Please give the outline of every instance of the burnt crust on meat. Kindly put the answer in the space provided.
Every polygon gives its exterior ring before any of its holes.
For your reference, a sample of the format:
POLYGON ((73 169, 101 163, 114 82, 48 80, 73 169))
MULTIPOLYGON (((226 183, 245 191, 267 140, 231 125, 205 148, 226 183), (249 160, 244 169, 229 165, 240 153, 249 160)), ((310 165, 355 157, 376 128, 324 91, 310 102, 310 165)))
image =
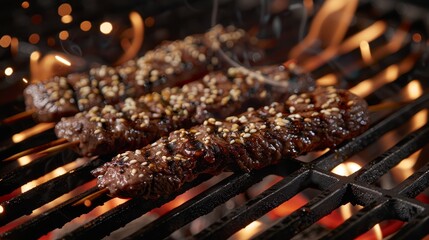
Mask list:
POLYGON ((80 145, 76 149, 79 153, 86 156, 120 152, 139 148, 151 143, 162 136, 166 136, 169 132, 182 128, 187 128, 202 123, 209 118, 217 118, 221 119, 231 115, 241 113, 251 106, 256 107, 283 100, 292 94, 310 90, 314 88, 314 80, 306 73, 301 73, 298 68, 289 69, 283 66, 270 66, 259 68, 259 74, 254 74, 243 68, 231 68, 226 72, 214 72, 207 75, 201 80, 190 83, 181 87, 167 88, 159 93, 151 93, 143 96, 136 100, 129 98, 122 103, 115 105, 107 105, 103 107, 95 107, 86 112, 79 113, 72 117, 64 118, 54 127, 58 138, 65 138, 70 141, 79 141, 80 145), (277 88, 264 82, 264 76, 274 79, 285 84, 285 88, 277 88))
POLYGON ((70 74, 66 77, 55 77, 45 82, 32 83, 25 89, 24 96, 27 110, 35 112, 34 117, 41 122, 57 121, 66 116, 71 116, 79 112, 87 110, 93 107, 119 103, 129 97, 135 98, 147 93, 158 91, 166 87, 174 87, 200 78, 209 71, 219 69, 225 64, 219 56, 217 50, 221 48, 227 52, 242 58, 247 51, 263 53, 254 47, 243 48, 249 44, 249 38, 243 30, 232 27, 223 27, 219 25, 214 27, 205 34, 197 34, 189 36, 184 39, 170 42, 164 42, 154 49, 147 52, 140 58, 131 60, 120 66, 116 67, 102 66, 94 68, 87 72, 70 74))
POLYGON ((250 110, 238 116, 232 116, 223 121, 209 119, 201 125, 193 127, 188 130, 182 129, 175 131, 153 143, 135 151, 128 151, 118 155, 111 161, 92 171, 92 174, 98 178, 98 186, 109 190, 111 195, 122 197, 141 197, 147 199, 154 199, 174 193, 185 183, 193 180, 202 173, 216 175, 223 171, 241 171, 246 172, 277 163, 284 158, 292 158, 313 151, 328 148, 332 148, 346 140, 354 137, 361 133, 367 128, 369 121, 367 106, 366 102, 348 91, 329 88, 318 88, 312 92, 291 96, 285 101, 281 103, 274 103, 256 110, 250 110))

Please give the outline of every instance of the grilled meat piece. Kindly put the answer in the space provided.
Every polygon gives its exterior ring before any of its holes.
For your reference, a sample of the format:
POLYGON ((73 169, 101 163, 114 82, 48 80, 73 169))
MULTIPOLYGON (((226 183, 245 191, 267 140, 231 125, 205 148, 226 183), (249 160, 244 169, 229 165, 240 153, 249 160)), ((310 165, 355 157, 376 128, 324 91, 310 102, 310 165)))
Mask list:
POLYGON ((249 106, 262 106, 275 101, 282 101, 292 94, 311 90, 314 86, 314 80, 307 74, 301 73, 298 68, 289 69, 283 66, 260 67, 260 73, 250 72, 243 68, 230 68, 227 74, 220 72, 216 72, 206 75, 202 80, 187 84, 180 88, 166 88, 160 93, 153 93, 145 95, 136 100, 129 98, 119 105, 107 105, 103 107, 94 107, 89 111, 80 113, 73 117, 63 118, 56 126, 55 130, 58 138, 65 138, 70 141, 81 141, 76 149, 79 153, 86 156, 120 152, 139 148, 149 144, 172 131, 181 128, 187 128, 202 123, 209 118, 222 118, 245 111, 249 106), (264 82, 264 75, 272 79, 285 83, 289 87, 283 88, 274 87, 264 82))
POLYGON ((31 84, 25 89, 24 94, 27 109, 35 112, 34 116, 39 121, 58 121, 61 117, 73 115, 81 111, 88 110, 92 107, 118 103, 128 97, 137 97, 155 91, 159 91, 165 87, 173 87, 200 78, 209 71, 219 68, 224 64, 218 56, 217 50, 221 48, 232 55, 243 57, 246 51, 255 51, 261 53, 261 51, 251 47, 246 48, 249 44, 248 37, 243 30, 237 29, 232 27, 224 28, 220 26, 215 26, 208 33, 189 36, 182 40, 164 43, 153 50, 148 52, 142 57, 136 60, 132 60, 118 67, 111 67, 103 66, 92 69, 88 72, 71 74, 66 77, 55 77, 45 82, 31 84))
POLYGON ((257 110, 251 110, 238 116, 229 117, 224 121, 208 120, 202 125, 196 126, 188 130, 183 129, 175 131, 153 143, 135 151, 128 151, 118 155, 111 161, 96 169, 91 173, 98 178, 98 184, 100 188, 107 188, 112 195, 122 197, 142 197, 148 199, 153 199, 176 192, 186 182, 191 181, 203 173, 215 175, 223 171, 242 171, 246 172, 279 162, 283 158, 292 158, 313 151, 334 147, 344 141, 356 136, 365 130, 369 123, 367 105, 365 101, 345 90, 339 90, 332 88, 318 88, 313 92, 290 96, 285 102, 272 104, 257 110))

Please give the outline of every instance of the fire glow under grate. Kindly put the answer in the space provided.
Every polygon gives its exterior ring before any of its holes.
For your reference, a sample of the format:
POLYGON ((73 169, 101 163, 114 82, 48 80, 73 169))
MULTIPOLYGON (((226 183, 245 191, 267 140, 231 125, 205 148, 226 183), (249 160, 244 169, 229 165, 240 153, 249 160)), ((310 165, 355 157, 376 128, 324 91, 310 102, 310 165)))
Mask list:
MULTIPOLYGON (((360 3, 354 16, 356 23, 351 24, 344 41, 333 48, 320 49, 317 54, 298 54, 304 67, 310 70, 320 84, 337 84, 350 90, 365 98, 372 109, 372 124, 365 133, 331 151, 314 154, 302 159, 287 159, 279 165, 248 173, 236 173, 214 178, 203 176, 188 184, 176 195, 154 201, 135 199, 113 199, 97 188, 91 170, 109 160, 109 156, 97 157, 88 162, 77 159, 77 155, 67 149, 2 162, 0 186, 2 238, 11 239, 60 237, 64 239, 98 239, 112 234, 136 219, 146 216, 145 223, 125 232, 120 238, 129 239, 155 239, 189 237, 197 239, 224 239, 229 238, 282 239, 314 237, 308 230, 320 226, 317 238, 336 239, 383 237, 390 235, 391 239, 421 239, 429 233, 429 202, 425 192, 429 185, 429 165, 425 148, 429 140, 429 126, 427 122, 429 102, 426 35, 425 24, 419 19, 407 19, 397 8, 379 13, 376 6, 366 3, 360 3), (234 204, 218 218, 211 219, 207 225, 197 231, 192 231, 192 223, 208 221, 204 216, 231 202, 237 196, 242 196, 242 202, 234 204), (290 201, 298 196, 306 200, 282 215, 279 207, 293 205, 290 201), (359 166, 348 174, 340 174, 333 169, 339 167, 345 168, 350 161, 359 166), (394 169, 417 153, 413 163, 399 174, 394 169), (256 185, 266 186, 255 194, 248 190, 256 185), (60 233, 57 229, 65 225, 74 225, 60 233), (250 226, 265 225, 261 230, 255 231, 250 226), (346 210, 352 212, 350 219, 341 212, 346 210), (334 222, 335 227, 330 227, 322 220, 334 222), (277 181, 267 184, 266 180, 274 177, 277 181), (249 235, 240 235, 243 231, 252 231, 249 235), (267 222, 267 215, 276 216, 267 222), (96 210, 96 216, 90 216, 96 210)), ((18 132, 36 126, 32 120, 26 119, 2 124, 8 131, 0 151, 0 157, 4 159, 14 154, 56 140, 50 124, 30 137, 16 138, 18 132)), ((309 21, 317 19, 316 15, 310 16, 309 21)))

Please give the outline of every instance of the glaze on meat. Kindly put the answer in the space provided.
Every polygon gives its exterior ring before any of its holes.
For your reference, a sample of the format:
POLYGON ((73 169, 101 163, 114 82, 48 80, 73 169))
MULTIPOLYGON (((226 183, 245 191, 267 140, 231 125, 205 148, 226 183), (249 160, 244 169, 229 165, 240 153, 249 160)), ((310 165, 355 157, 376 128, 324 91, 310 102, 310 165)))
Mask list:
POLYGON ((73 117, 63 118, 56 126, 55 130, 58 138, 65 138, 70 141, 79 141, 80 143, 76 150, 86 156, 120 152, 139 148, 149 144, 172 131, 182 128, 188 128, 198 124, 202 124, 207 118, 216 118, 221 119, 231 115, 241 113, 251 106, 256 107, 283 100, 292 94, 312 90, 314 86, 314 81, 308 74, 302 73, 297 67, 289 68, 282 66, 261 67, 256 74, 243 68, 231 68, 226 72, 214 72, 207 75, 200 81, 196 81, 185 85, 179 88, 167 88, 159 93, 153 93, 145 95, 136 100, 129 98, 122 103, 115 105, 107 105, 103 107, 95 107, 88 111, 80 113, 73 117), (285 88, 274 87, 264 82, 266 77, 285 84, 285 88))
POLYGON ((57 121, 66 116, 71 116, 79 112, 87 110, 95 106, 101 107, 107 104, 116 104, 130 97, 138 97, 147 93, 159 91, 168 86, 173 87, 200 78, 209 71, 220 68, 225 64, 219 56, 217 50, 220 48, 229 53, 238 57, 243 57, 244 53, 249 54, 248 51, 262 53, 254 47, 244 47, 249 45, 248 37, 243 30, 230 27, 224 28, 220 26, 215 26, 208 33, 189 36, 184 39, 171 42, 165 42, 153 50, 147 52, 143 57, 128 62, 118 67, 103 66, 92 69, 88 72, 71 74, 66 77, 55 77, 44 82, 31 84, 23 91, 27 110, 34 111, 34 115, 37 120, 42 122, 57 121))
POLYGON ((91 173, 98 178, 98 184, 100 188, 107 188, 113 196, 126 197, 142 197, 146 199, 154 199, 174 193, 185 183, 193 180, 203 173, 215 175, 223 171, 242 171, 246 172, 277 163, 284 158, 293 158, 317 150, 332 148, 346 140, 354 137, 361 133, 367 128, 369 120, 366 102, 346 90, 340 90, 331 87, 327 88, 318 88, 312 92, 290 96, 286 101, 246 112, 238 116, 227 117, 225 121, 218 121, 212 118, 207 120, 204 124, 193 127, 188 130, 182 129, 175 131, 153 143, 135 151, 128 151, 118 155, 111 161, 98 168, 91 173))

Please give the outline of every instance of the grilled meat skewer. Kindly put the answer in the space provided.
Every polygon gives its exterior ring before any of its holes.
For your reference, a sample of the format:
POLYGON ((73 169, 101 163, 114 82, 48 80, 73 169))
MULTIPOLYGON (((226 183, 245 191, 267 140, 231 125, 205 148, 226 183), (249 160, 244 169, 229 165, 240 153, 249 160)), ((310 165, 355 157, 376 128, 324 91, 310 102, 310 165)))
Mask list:
POLYGON ((187 130, 182 129, 175 131, 153 143, 138 150, 125 152, 116 156, 113 160, 94 170, 92 174, 98 178, 98 186, 109 190, 112 195, 122 197, 142 197, 146 199, 153 199, 168 195, 175 192, 186 182, 191 181, 203 173, 215 175, 223 171, 242 171, 246 172, 279 162, 283 158, 292 158, 313 151, 334 147, 344 141, 356 136, 365 130, 369 122, 366 102, 346 90, 339 90, 332 88, 318 88, 313 92, 290 96, 285 102, 272 104, 257 110, 252 110, 235 117, 229 117, 224 121, 208 120, 203 124, 187 130))
POLYGON ((160 93, 153 93, 145 95, 136 100, 130 98, 117 105, 108 105, 102 108, 95 107, 88 111, 80 113, 73 117, 63 118, 56 126, 55 130, 58 138, 66 138, 69 142, 79 141, 80 145, 76 149, 79 153, 86 156, 120 152, 139 148, 149 144, 172 131, 182 128, 187 128, 202 123, 209 118, 222 118, 245 111, 249 106, 263 106, 275 101, 280 101, 292 94, 311 90, 314 86, 314 81, 307 73, 301 73, 299 69, 295 67, 291 69, 281 66, 260 67, 260 75, 242 68, 230 68, 227 74, 220 72, 209 73, 200 81, 192 82, 180 88, 166 88, 160 93), (263 75, 287 85, 287 88, 277 88, 264 82, 263 75))
POLYGON ((233 55, 240 57, 247 51, 261 52, 252 47, 246 48, 249 44, 248 37, 243 30, 230 27, 224 28, 220 26, 216 26, 206 33, 188 36, 183 40, 163 43, 152 51, 148 51, 144 56, 136 60, 132 60, 118 67, 111 67, 103 66, 92 69, 88 72, 71 74, 66 77, 55 77, 45 82, 31 84, 25 89, 24 94, 27 110, 35 112, 35 119, 44 122, 57 121, 65 116, 70 116, 82 111, 88 110, 92 107, 118 103, 128 97, 137 97, 150 92, 157 91, 169 86, 173 87, 201 77, 209 71, 219 68, 225 64, 218 56, 217 50, 221 49, 233 55))

